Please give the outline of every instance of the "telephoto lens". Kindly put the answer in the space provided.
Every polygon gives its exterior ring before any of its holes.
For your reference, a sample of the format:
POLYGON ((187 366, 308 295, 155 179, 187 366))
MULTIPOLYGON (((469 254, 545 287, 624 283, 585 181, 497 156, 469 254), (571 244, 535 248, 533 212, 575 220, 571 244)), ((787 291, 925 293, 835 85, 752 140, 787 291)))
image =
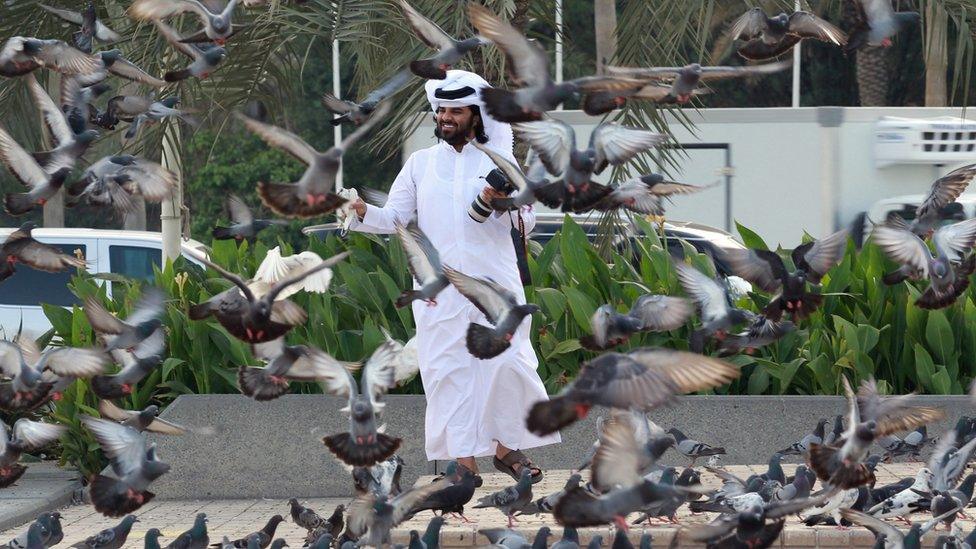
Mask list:
MULTIPOLYGON (((468 210, 468 214, 470 218, 479 223, 485 222, 491 214, 493 210, 492 206, 484 201, 479 193, 469 206, 468 210)), ((489 172, 485 177, 486 182, 494 189, 509 195, 515 188, 501 170, 496 168, 489 172)))

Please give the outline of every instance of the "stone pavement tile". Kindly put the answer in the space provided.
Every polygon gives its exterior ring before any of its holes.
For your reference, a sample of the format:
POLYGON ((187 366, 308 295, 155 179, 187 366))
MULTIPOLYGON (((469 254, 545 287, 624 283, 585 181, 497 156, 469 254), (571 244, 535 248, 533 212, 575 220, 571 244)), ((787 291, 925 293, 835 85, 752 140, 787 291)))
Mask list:
POLYGON ((814 529, 808 528, 786 527, 781 536, 784 546, 789 547, 816 547, 817 539, 817 533, 814 529))

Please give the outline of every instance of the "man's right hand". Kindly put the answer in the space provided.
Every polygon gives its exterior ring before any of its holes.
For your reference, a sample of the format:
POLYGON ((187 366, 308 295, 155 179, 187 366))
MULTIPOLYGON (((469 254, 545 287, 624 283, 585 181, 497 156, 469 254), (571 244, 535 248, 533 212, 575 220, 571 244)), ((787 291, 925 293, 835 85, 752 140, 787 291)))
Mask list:
POLYGON ((360 198, 353 203, 352 207, 361 222, 364 218, 367 207, 366 203, 360 198))

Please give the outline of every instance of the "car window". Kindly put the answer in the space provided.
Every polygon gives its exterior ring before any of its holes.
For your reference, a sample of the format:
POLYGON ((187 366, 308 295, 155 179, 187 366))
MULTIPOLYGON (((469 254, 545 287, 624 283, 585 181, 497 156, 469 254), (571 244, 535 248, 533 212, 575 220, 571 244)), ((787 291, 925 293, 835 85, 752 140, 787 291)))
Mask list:
MULTIPOLYGON (((0 284, 0 304, 6 305, 29 306, 38 306, 42 303, 64 306, 70 306, 80 302, 67 286, 71 279, 76 273, 76 269, 72 268, 64 272, 52 273, 36 270, 24 265, 17 265, 15 274, 0 284)), ((83 256, 87 253, 86 246, 81 244, 50 244, 65 253, 71 255, 75 255, 75 250, 79 250, 83 256)))
POLYGON ((151 282, 154 276, 153 267, 161 265, 161 250, 155 248, 136 246, 109 245, 110 272, 123 275, 130 278, 151 282))

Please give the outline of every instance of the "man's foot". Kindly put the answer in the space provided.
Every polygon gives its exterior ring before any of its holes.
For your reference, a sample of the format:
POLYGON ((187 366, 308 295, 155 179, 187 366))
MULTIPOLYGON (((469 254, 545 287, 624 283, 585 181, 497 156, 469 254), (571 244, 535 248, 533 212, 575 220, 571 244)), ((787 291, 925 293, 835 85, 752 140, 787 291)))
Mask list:
POLYGON ((493 459, 493 463, 496 469, 511 476, 515 481, 519 479, 523 467, 528 467, 531 472, 531 480, 533 484, 537 483, 542 480, 543 476, 542 470, 534 465, 528 457, 523 454, 520 450, 511 450, 500 458, 496 456, 493 459))

